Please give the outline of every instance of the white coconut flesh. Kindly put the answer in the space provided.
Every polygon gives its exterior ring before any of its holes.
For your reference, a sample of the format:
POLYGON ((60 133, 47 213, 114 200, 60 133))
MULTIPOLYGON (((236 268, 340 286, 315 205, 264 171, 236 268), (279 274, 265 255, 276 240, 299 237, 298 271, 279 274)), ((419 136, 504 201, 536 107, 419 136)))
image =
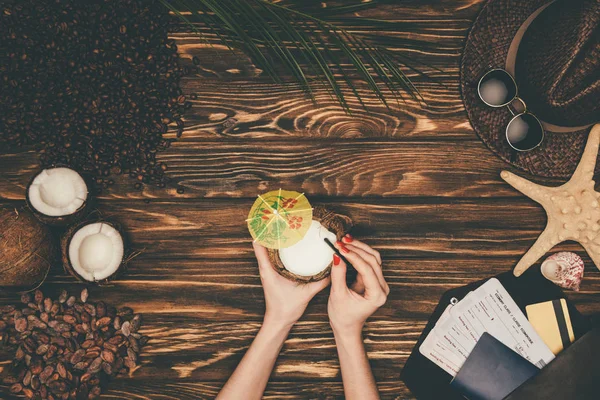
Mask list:
POLYGON ((76 172, 68 168, 58 167, 59 168, 46 169, 36 176, 29 188, 28 195, 30 203, 36 210, 45 215, 55 217, 70 215, 76 212, 86 201, 88 194, 88 189, 86 184, 82 177, 76 172))
POLYGON ((326 237, 334 244, 337 239, 336 235, 328 230, 317 221, 313 220, 309 229, 301 241, 289 247, 285 248, 279 250, 279 257, 287 270, 299 276, 313 276, 318 274, 327 268, 331 262, 334 253, 324 240, 326 237))
POLYGON ((117 271, 122 261, 124 253, 124 247, 123 240, 119 232, 109 224, 99 222, 86 225, 79 229, 72 237, 69 245, 68 254, 70 262, 72 267, 79 276, 88 281, 99 281, 107 278, 117 271))

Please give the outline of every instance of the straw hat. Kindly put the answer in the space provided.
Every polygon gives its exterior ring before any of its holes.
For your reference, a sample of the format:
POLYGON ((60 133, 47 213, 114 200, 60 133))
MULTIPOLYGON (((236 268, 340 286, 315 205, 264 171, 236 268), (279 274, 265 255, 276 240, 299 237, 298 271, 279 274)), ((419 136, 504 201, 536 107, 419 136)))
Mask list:
MULTIPOLYGON (((600 0, 520 0, 490 0, 484 6, 472 27, 466 42, 461 62, 461 84, 462 96, 469 119, 474 129, 486 145, 500 157, 514 166, 535 175, 554 177, 568 177, 573 173, 583 151, 591 126, 600 121, 600 0), (545 139, 539 147, 527 152, 516 152, 507 143, 505 135, 506 127, 512 116, 508 108, 489 108, 477 95, 477 83, 485 73, 494 68, 503 68, 514 77, 518 87, 518 94, 525 102, 529 111, 542 121, 545 132, 545 139)), ((600 172, 598 165, 595 173, 600 172)))

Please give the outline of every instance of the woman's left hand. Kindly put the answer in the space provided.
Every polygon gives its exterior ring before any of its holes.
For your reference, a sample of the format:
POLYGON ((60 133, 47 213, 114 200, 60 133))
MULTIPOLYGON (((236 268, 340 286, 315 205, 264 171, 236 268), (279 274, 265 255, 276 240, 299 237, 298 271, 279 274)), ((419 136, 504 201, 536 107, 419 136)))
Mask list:
POLYGON ((311 299, 320 291, 329 285, 330 281, 329 277, 320 281, 304 284, 299 284, 289 280, 279 274, 274 268, 268 256, 267 249, 257 243, 253 244, 256 257, 258 262, 260 275, 265 295, 266 309, 264 320, 266 324, 270 324, 281 325, 285 327, 292 327, 302 315, 311 299))

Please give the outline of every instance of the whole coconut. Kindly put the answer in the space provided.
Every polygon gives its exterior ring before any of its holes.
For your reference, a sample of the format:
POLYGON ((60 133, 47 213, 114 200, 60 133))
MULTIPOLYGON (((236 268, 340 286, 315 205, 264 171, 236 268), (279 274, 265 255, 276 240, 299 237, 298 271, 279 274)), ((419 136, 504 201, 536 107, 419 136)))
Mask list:
POLYGON ((49 228, 44 225, 26 208, 16 208, 0 207, 0 287, 6 288, 23 289, 31 288, 42 282, 47 275, 55 256, 55 245, 49 228))

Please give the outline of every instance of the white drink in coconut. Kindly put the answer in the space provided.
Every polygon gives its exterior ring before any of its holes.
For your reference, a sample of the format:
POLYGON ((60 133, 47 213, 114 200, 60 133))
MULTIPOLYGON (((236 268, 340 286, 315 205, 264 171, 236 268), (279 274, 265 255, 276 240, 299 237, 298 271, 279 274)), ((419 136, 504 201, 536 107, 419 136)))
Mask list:
POLYGON ((334 251, 326 244, 325 237, 333 243, 342 238, 352 225, 352 221, 349 217, 332 212, 318 205, 313 211, 312 221, 309 228, 302 239, 289 247, 278 249, 268 249, 270 259, 275 269, 283 276, 293 281, 301 283, 321 280, 328 276, 331 270, 334 251))
POLYGON ((326 238, 334 244, 337 240, 336 235, 325 228, 320 222, 313 220, 309 229, 302 240, 290 247, 279 250, 279 256, 283 264, 287 270, 299 276, 308 277, 317 275, 329 267, 334 253, 324 240, 326 238))

